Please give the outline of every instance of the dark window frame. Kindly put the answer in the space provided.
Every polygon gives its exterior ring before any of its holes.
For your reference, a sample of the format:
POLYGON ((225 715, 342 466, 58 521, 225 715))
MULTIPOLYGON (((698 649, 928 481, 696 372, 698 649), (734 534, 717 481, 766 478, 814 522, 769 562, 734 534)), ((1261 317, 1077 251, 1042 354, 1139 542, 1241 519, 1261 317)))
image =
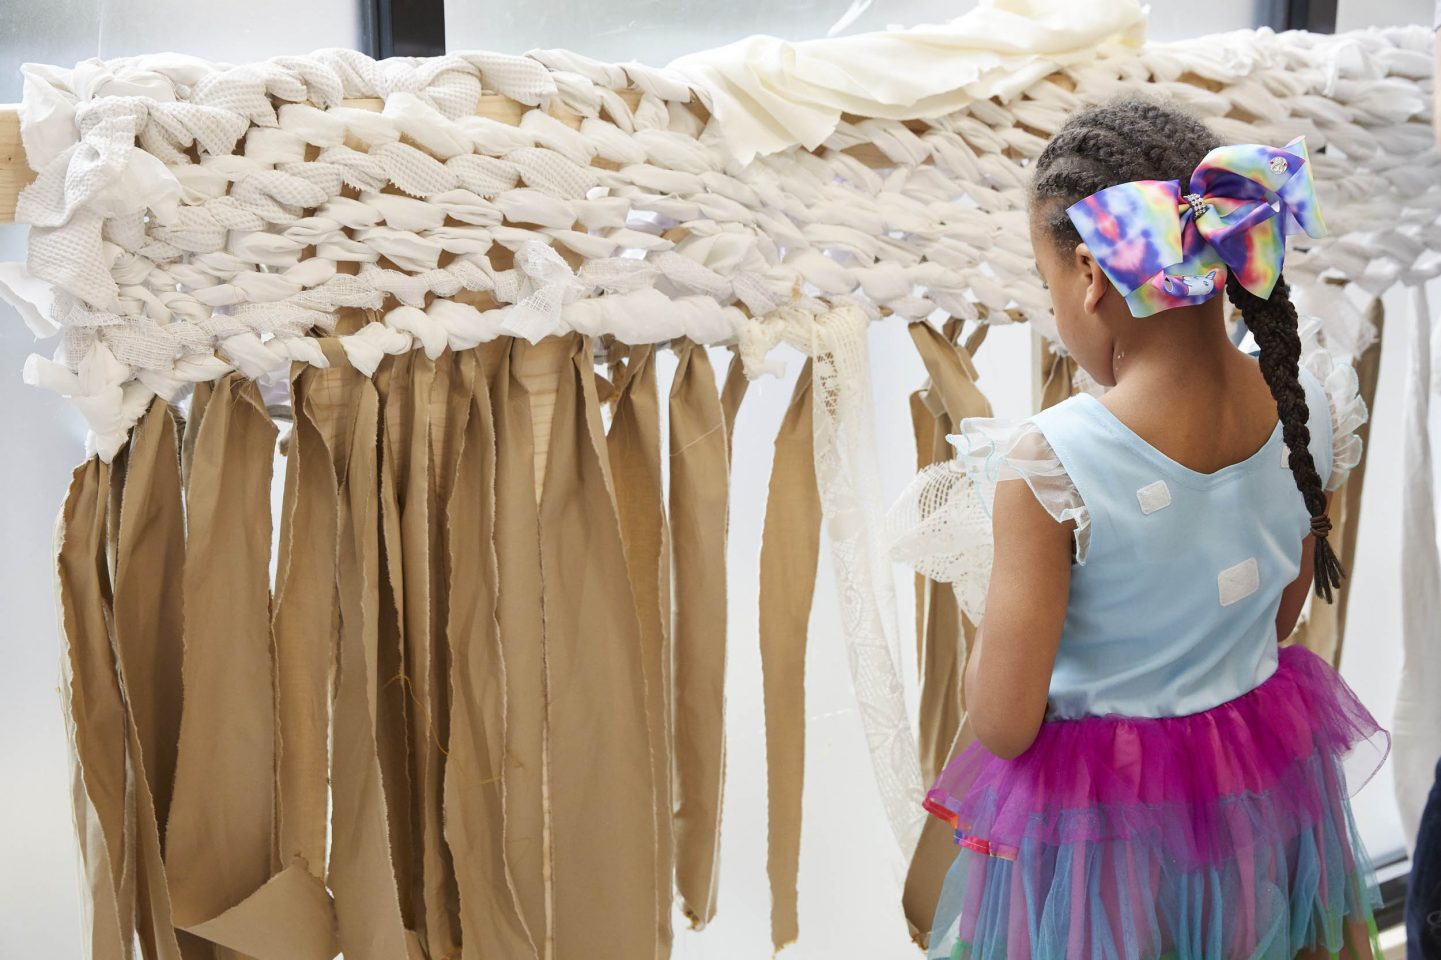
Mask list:
POLYGON ((361 0, 364 52, 377 60, 397 56, 408 57, 442 56, 446 51, 444 0, 361 0))
POLYGON ((1332 33, 1336 32, 1338 0, 1265 0, 1262 9, 1266 14, 1260 21, 1278 31, 1287 30, 1304 30, 1317 33, 1332 33))

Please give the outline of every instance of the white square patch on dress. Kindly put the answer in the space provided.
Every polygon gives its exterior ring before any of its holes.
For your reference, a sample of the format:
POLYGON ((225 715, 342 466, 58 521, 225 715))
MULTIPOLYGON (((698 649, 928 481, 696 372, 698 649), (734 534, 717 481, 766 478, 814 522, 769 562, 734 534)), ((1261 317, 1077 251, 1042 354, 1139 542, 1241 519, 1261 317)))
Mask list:
POLYGON ((1259 588, 1259 567, 1256 558, 1252 557, 1241 563, 1221 571, 1218 577, 1219 597, 1222 607, 1231 605, 1256 592, 1259 588))
POLYGON ((1290 465, 1290 451, 1288 447, 1283 446, 1281 450, 1281 466, 1285 469, 1289 469, 1290 465))
POLYGON ((1137 489, 1137 497, 1143 514, 1149 515, 1170 505, 1172 501, 1169 489, 1162 479, 1137 489))

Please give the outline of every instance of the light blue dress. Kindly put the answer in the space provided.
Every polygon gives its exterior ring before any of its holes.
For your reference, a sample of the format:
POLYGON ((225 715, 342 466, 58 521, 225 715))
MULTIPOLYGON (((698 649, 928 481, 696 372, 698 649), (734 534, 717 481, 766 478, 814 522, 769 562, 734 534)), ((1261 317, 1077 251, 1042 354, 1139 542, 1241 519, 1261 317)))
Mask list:
MULTIPOLYGON (((1316 944, 1336 952, 1355 925, 1374 934, 1375 879, 1352 821, 1344 759, 1362 744, 1377 744, 1368 772, 1384 757, 1385 733, 1327 663, 1300 647, 1278 648, 1275 621, 1283 592, 1297 577, 1311 518, 1291 473, 1280 423, 1252 456, 1210 474, 1188 469, 1141 439, 1092 395, 1078 395, 1024 421, 966 420, 960 428, 957 460, 940 470, 964 469, 971 486, 955 493, 991 503, 997 483, 1022 478, 1054 518, 1076 523, 1070 594, 1050 686, 1048 716, 1031 749, 1007 761, 973 743, 952 759, 927 794, 926 809, 953 825, 960 849, 942 888, 927 956, 955 960, 1214 960, 1234 957, 1287 959, 1316 944)), ((1300 375, 1310 413, 1308 446, 1323 484, 1333 486, 1360 456, 1353 430, 1364 417, 1351 370, 1324 366, 1325 384, 1303 366, 1300 375)))
MULTIPOLYGON (((1057 455, 1091 519, 1086 563, 1074 566, 1064 628, 1050 688, 1050 710, 1054 718, 1118 714, 1142 718, 1199 713, 1255 688, 1278 666, 1275 619, 1283 590, 1296 579, 1310 517, 1290 471, 1280 423, 1253 456, 1212 473, 1199 473, 1174 461, 1132 432, 1095 397, 1081 393, 1035 416, 1032 421, 1057 455)), ((1310 415, 1310 448, 1323 484, 1331 473, 1331 427, 1325 390, 1312 374, 1301 370, 1310 415)))

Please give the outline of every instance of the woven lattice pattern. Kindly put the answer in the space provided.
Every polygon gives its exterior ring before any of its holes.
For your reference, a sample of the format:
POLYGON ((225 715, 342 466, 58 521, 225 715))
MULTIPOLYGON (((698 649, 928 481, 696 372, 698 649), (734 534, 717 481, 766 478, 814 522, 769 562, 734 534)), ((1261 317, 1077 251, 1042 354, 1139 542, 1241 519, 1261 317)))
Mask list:
POLYGON ((851 302, 870 316, 1030 319, 1047 330, 1048 308, 1032 266, 1025 224, 1025 165, 1074 108, 1136 90, 1172 99, 1208 119, 1224 140, 1278 143, 1307 134, 1331 237, 1292 250, 1287 275, 1304 287, 1325 271, 1374 290, 1436 274, 1441 159, 1429 146, 1430 37, 1418 28, 1334 36, 1243 32, 1174 44, 1103 48, 1093 60, 1056 71, 1005 104, 990 98, 930 121, 845 119, 818 151, 795 148, 737 165, 683 80, 660 69, 609 66, 554 51, 520 58, 478 53, 378 63, 351 51, 330 51, 233 68, 155 57, 31 73, 27 86, 26 145, 40 178, 22 195, 16 219, 33 225, 29 270, 57 290, 48 318, 64 332, 57 365, 37 360, 30 378, 80 398, 107 454, 149 398, 236 369, 255 377, 298 360, 325 362, 308 334, 340 331, 352 364, 370 371, 384 354, 461 349, 506 333, 534 340, 570 329, 635 342, 740 340, 752 373, 765 371, 766 322, 779 308, 813 313, 851 302), (516 126, 473 115, 483 90, 530 105, 516 126), (346 99, 377 98, 380 112, 344 105, 346 99))

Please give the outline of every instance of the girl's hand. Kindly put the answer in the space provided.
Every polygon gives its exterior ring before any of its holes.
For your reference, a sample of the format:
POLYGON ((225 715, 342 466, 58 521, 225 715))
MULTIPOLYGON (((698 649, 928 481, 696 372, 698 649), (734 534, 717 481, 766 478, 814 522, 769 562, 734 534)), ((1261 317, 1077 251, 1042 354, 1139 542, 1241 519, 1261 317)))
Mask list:
POLYGON ((1034 740, 1046 713, 1049 684, 1065 616, 1069 590, 1074 523, 1059 524, 1044 509, 1023 480, 1008 480, 997 485, 993 513, 995 551, 984 616, 964 677, 964 700, 972 727, 981 743, 998 757, 1013 758, 1026 750, 1034 740))

